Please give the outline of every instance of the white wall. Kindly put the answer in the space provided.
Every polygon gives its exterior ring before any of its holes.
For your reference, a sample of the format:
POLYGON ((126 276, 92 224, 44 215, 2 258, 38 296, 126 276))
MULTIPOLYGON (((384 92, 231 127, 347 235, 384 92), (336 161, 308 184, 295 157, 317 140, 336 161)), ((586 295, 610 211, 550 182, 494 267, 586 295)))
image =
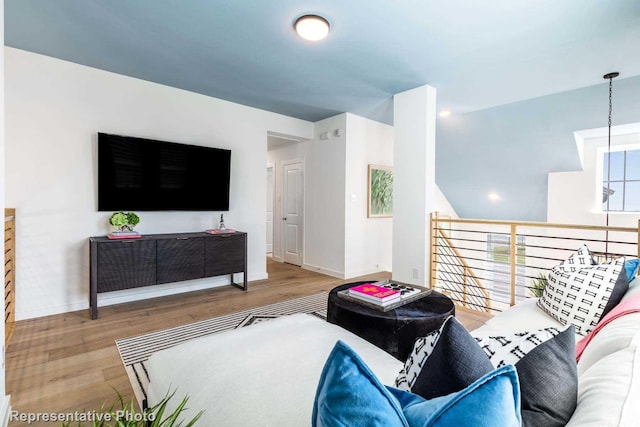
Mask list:
POLYGON ((344 241, 345 225, 344 212, 345 208, 344 199, 345 177, 346 113, 314 123, 314 138, 309 147, 309 151, 305 161, 305 246, 304 267, 310 269, 334 276, 342 277, 345 269, 344 250, 344 241), (326 132, 332 133, 336 129, 340 129, 340 136, 333 136, 325 140, 321 139, 320 135, 326 132))
MULTIPOLYGON (((606 213, 601 210, 602 193, 601 170, 602 165, 598 165, 598 149, 602 150, 607 147, 607 137, 602 137, 584 139, 583 156, 583 171, 549 173, 548 181, 547 221, 553 223, 563 223, 593 225, 606 225, 606 213)), ((610 226, 633 227, 638 227, 639 213, 610 212, 609 221, 610 226)), ((640 145, 640 133, 612 136, 612 146, 640 145)))
POLYGON ((392 244, 393 218, 367 218, 368 172, 368 164, 393 166, 393 127, 351 114, 347 114, 346 131, 347 142, 346 147, 345 217, 345 233, 344 237, 345 253, 345 279, 381 271, 392 271, 392 244))
MULTIPOLYGON (((344 238, 345 228, 344 209, 346 126, 346 113, 314 123, 314 135, 312 140, 288 145, 268 152, 267 161, 276 165, 276 196, 274 218, 278 219, 282 217, 281 201, 282 195, 282 162, 299 158, 304 161, 304 185, 305 193, 304 216, 304 234, 303 267, 308 269, 337 277, 344 277, 344 238), (327 139, 321 139, 320 135, 326 132, 330 135, 327 139), (340 129, 340 136, 333 136, 332 131, 340 129)), ((277 236, 274 240, 274 259, 281 260, 282 246, 277 236)), ((274 236, 281 234, 281 221, 274 221, 274 236)))
POLYGON ((429 241, 429 213, 436 209, 435 194, 435 127, 436 89, 426 85, 394 95, 394 129, 395 133, 394 150, 394 195, 393 199, 394 211, 393 236, 393 278, 399 281, 419 285, 428 285, 429 241))
MULTIPOLYGON (((392 218, 367 218, 367 164, 377 164, 393 166, 393 127, 347 113, 315 123, 315 136, 314 140, 287 145, 267 152, 267 161, 276 165, 276 197, 274 218, 282 217, 279 205, 282 191, 282 162, 294 159, 303 159, 305 163, 305 234, 304 267, 340 278, 349 278, 380 271, 390 271, 392 264, 392 218), (319 139, 326 131, 329 139, 319 139), (340 137, 333 134, 334 130, 340 130, 340 137)), ((280 241, 274 239, 274 259, 280 260, 280 241)), ((274 234, 280 234, 280 221, 275 221, 274 234)))
MULTIPOLYGON (((4 51, 0 52, 0 211, 4 216, 5 200, 5 176, 6 172, 5 149, 5 93, 4 64, 5 60, 4 51)), ((0 424, 7 425, 4 421, 9 412, 9 399, 5 394, 5 332, 4 323, 3 321, 0 330, 0 343, 2 343, 2 351, 0 357, 0 399, 2 399, 2 404, 0 404, 0 424)), ((0 44, 4 46, 4 0, 0 0, 0 44)), ((3 320, 5 317, 4 305, 3 303, 0 312, 3 320)), ((4 266, 4 251, 0 256, 0 260, 4 266)))
MULTIPOLYGON (((313 127, 311 123, 189 92, 95 69, 11 48, 6 48, 6 204, 17 209, 17 318, 21 319, 88 308, 89 270, 88 237, 109 233, 108 212, 96 212, 96 136, 98 131, 232 149, 230 208, 225 217, 227 226, 248 232, 248 260, 249 280, 266 278, 265 239, 265 211, 266 149, 267 131, 311 137, 313 127)), ((154 233, 198 231, 213 227, 220 213, 176 212, 140 212, 141 222, 137 228, 142 233, 154 233)), ((99 305, 126 301, 226 283, 226 279, 202 279, 178 284, 172 284, 99 295, 99 305)))

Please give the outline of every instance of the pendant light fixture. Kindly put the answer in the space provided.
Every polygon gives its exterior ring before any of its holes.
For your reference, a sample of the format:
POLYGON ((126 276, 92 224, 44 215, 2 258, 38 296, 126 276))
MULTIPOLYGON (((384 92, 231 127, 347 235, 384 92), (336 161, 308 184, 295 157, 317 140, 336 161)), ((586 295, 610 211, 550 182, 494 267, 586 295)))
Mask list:
POLYGON ((612 115, 612 83, 613 79, 619 76, 619 72, 614 72, 603 75, 603 78, 609 80, 609 105, 608 114, 608 141, 607 148, 608 152, 607 157, 607 187, 603 190, 607 193, 606 206, 607 210, 606 215, 606 224, 605 255, 608 259, 609 255, 608 245, 609 243, 609 217, 610 197, 614 191, 610 189, 611 181, 611 137, 612 115))

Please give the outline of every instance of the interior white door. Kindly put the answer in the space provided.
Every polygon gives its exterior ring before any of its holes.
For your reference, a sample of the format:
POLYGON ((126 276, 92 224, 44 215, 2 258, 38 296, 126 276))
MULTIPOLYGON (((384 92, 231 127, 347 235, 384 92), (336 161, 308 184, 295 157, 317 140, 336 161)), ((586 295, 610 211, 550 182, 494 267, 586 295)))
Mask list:
POLYGON ((302 265, 303 253, 303 204, 304 196, 303 163, 301 162, 283 164, 283 171, 282 226, 283 234, 283 258, 285 262, 300 266, 302 265))
POLYGON ((266 204, 266 253, 273 253, 273 207, 274 205, 273 200, 274 196, 273 192, 274 188, 274 175, 273 166, 267 167, 266 197, 267 197, 266 204))

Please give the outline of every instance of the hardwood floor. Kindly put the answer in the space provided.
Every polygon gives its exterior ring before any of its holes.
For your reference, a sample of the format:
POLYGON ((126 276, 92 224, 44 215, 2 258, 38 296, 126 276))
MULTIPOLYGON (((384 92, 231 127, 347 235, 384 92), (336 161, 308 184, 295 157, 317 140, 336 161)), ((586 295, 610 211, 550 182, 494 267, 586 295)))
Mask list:
MULTIPOLYGON (((98 320, 90 320, 88 310, 80 311, 17 322, 15 332, 6 352, 6 385, 13 409, 22 412, 64 412, 99 410, 105 402, 110 404, 115 398, 114 388, 120 392, 127 402, 135 398, 115 345, 114 340, 281 301, 329 290, 345 281, 267 259, 269 279, 250 283, 250 289, 247 293, 230 286, 99 308, 98 320)), ((485 322, 483 317, 460 311, 457 318, 468 328, 472 329, 485 322)), ((379 280, 391 277, 388 272, 351 280, 379 280)), ((56 424, 46 423, 34 425, 52 426, 56 424)))

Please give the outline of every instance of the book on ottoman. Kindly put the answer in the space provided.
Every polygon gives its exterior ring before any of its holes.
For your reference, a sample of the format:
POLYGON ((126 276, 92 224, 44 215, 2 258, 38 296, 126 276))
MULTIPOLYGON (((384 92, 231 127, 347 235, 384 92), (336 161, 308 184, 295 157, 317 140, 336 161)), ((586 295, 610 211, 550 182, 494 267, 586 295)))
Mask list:
POLYGON ((394 301, 400 298, 401 293, 398 290, 390 289, 369 283, 366 283, 361 285, 355 286, 349 289, 349 295, 369 301, 383 305, 394 301))

